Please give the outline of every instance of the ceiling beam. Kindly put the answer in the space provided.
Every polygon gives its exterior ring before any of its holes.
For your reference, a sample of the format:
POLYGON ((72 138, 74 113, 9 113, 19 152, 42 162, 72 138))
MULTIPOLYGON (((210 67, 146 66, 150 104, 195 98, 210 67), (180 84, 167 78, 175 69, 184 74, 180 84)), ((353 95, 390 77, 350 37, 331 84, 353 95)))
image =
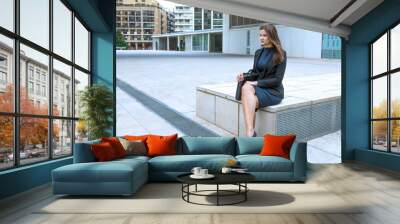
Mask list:
POLYGON ((352 1, 341 10, 340 10, 338 14, 335 15, 330 21, 330 25, 331 27, 335 27, 337 26, 344 21, 365 4, 369 1, 367 0, 354 0, 356 1, 352 1))
POLYGON ((267 8, 261 6, 257 7, 249 5, 244 1, 242 3, 234 2, 227 0, 170 0, 174 2, 185 5, 209 9, 222 12, 227 14, 236 15, 283 25, 295 27, 318 32, 334 34, 340 36, 347 38, 350 33, 350 27, 346 25, 338 25, 332 28, 329 21, 322 20, 286 12, 280 11, 275 9, 267 8))

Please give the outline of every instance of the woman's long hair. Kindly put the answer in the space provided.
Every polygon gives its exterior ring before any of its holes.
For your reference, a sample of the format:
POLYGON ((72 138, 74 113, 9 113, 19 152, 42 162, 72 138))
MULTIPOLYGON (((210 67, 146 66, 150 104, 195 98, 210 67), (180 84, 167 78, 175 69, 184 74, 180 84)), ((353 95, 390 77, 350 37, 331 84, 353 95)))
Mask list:
POLYGON ((273 61, 273 65, 276 65, 282 63, 284 59, 284 51, 281 44, 277 31, 274 25, 267 23, 268 24, 261 25, 259 29, 260 30, 264 30, 267 34, 268 38, 272 45, 274 49, 273 61))

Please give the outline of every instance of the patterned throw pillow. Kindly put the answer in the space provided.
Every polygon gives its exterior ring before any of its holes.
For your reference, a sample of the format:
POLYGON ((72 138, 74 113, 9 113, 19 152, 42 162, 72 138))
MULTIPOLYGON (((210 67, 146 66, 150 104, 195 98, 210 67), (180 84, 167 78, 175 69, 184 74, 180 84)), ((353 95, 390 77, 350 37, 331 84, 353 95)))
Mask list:
POLYGON ((125 150, 127 155, 133 155, 142 156, 146 156, 147 154, 147 150, 144 142, 140 140, 128 140, 123 138, 119 138, 120 141, 122 145, 125 150))

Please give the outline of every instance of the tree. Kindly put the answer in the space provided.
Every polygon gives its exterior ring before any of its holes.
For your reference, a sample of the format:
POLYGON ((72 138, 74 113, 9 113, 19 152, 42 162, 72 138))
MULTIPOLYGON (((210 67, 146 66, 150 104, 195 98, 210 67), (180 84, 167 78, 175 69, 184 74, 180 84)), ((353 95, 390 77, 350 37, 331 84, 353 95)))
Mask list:
MULTIPOLYGON (((35 145, 40 144, 44 145, 48 139, 48 119, 44 118, 20 117, 20 148, 24 149, 26 145, 35 145)), ((0 116, 0 147, 7 148, 13 148, 13 116, 0 116)), ((23 86, 20 89, 20 104, 21 112, 25 114, 47 114, 48 107, 46 106, 35 105, 29 98, 28 94, 23 86)), ((13 85, 8 85, 5 93, 0 94, 0 107, 2 111, 9 112, 13 112, 14 100, 13 94, 14 90, 13 85)), ((53 133, 53 138, 59 137, 59 128, 54 124, 53 133)), ((56 109, 55 113, 57 114, 60 112, 56 109)))
POLYGON ((80 106, 82 109, 82 114, 81 118, 84 120, 84 124, 88 126, 89 139, 96 139, 102 137, 109 136, 110 134, 108 130, 112 127, 113 121, 112 122, 113 108, 114 104, 112 92, 105 86, 100 84, 96 84, 85 88, 80 94, 80 106))
MULTIPOLYGON (((374 122, 373 128, 373 132, 374 138, 385 139, 386 139, 387 133, 387 122, 385 121, 377 121, 379 122, 374 122)), ((373 107, 373 118, 386 118, 388 117, 387 106, 387 100, 384 100, 380 102, 378 106, 373 107)), ((400 135, 400 123, 398 120, 389 121, 391 122, 391 134, 392 142, 399 141, 400 135)), ((398 118, 400 117, 400 100, 398 99, 393 99, 391 102, 391 117, 398 118)))
POLYGON ((116 44, 117 48, 122 49, 124 50, 128 48, 128 42, 127 44, 126 39, 123 34, 119 31, 117 31, 116 36, 116 44))

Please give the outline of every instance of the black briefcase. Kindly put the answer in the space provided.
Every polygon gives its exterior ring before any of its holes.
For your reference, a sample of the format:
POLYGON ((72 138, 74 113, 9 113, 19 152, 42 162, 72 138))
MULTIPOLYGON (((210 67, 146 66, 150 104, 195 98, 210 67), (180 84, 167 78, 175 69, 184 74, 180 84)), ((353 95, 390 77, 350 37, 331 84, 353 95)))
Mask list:
POLYGON ((258 76, 259 74, 255 72, 252 72, 252 70, 248 70, 250 71, 246 73, 243 73, 244 80, 243 81, 239 81, 237 84, 236 94, 235 95, 235 99, 239 101, 241 100, 241 93, 242 87, 246 81, 251 80, 253 78, 258 76))

